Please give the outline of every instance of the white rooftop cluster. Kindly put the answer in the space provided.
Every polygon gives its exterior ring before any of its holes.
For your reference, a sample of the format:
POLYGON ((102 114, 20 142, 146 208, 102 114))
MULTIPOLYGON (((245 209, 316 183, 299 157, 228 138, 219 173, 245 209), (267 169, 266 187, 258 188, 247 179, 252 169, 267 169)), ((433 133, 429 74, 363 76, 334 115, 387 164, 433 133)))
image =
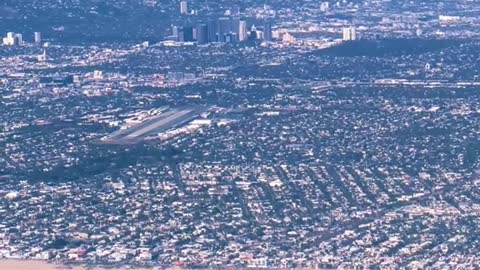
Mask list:
POLYGON ((9 46, 22 45, 23 43, 23 38, 22 34, 12 32, 8 32, 6 36, 6 37, 3 38, 3 45, 9 46))

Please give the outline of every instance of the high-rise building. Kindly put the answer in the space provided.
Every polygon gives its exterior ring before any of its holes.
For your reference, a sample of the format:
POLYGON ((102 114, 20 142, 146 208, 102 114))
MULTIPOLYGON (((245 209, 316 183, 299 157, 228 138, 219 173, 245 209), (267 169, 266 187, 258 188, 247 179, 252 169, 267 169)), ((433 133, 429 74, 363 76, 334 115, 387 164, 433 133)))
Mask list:
POLYGON ((357 38, 356 31, 355 27, 346 27, 348 28, 343 28, 343 41, 349 41, 356 40, 357 38))
POLYGON ((15 34, 14 38, 15 42, 14 41, 15 45, 22 45, 23 43, 23 35, 21 34, 17 34, 19 33, 15 34))
POLYGON ((183 27, 180 27, 178 31, 178 41, 183 42, 190 42, 194 41, 193 32, 193 27, 187 26, 183 27))
POLYGON ((41 33, 39 32, 34 32, 34 42, 38 44, 41 43, 41 33))
POLYGON ((236 34, 237 38, 239 34, 239 29, 240 19, 239 17, 233 17, 231 20, 231 32, 235 34, 236 34))
POLYGON ((188 6, 187 1, 181 1, 180 4, 180 13, 183 14, 187 14, 188 12, 188 6))
POLYGON ((205 23, 200 23, 197 25, 196 32, 196 37, 198 44, 204 44, 208 43, 209 39, 209 32, 208 25, 205 23))
POLYGON ((343 28, 343 38, 342 36, 343 41, 347 41, 351 40, 350 31, 350 29, 348 28, 343 28))
POLYGON ((184 27, 183 30, 184 37, 184 41, 189 42, 193 42, 194 40, 194 31, 193 27, 189 26, 190 27, 184 27))
POLYGON ((174 40, 178 40, 179 32, 179 30, 177 26, 172 26, 172 36, 176 39, 174 40))
POLYGON ((15 33, 11 32, 8 32, 6 37, 3 38, 3 44, 8 46, 12 46, 15 45, 15 38, 14 40, 15 33))
POLYGON ((231 32, 225 35, 225 42, 230 43, 234 43, 238 41, 238 38, 236 33, 231 32))
POLYGON ((350 34, 351 40, 356 40, 357 38, 356 32, 356 28, 354 27, 350 27, 350 34))
POLYGON ((263 33, 263 39, 268 42, 272 41, 272 26, 271 22, 267 20, 267 21, 264 22, 263 33))
POLYGON ((8 46, 21 45, 23 44, 23 38, 22 34, 12 32, 8 32, 6 37, 3 38, 3 44, 8 46))
POLYGON ((239 31, 238 37, 238 39, 240 42, 244 41, 248 39, 248 33, 247 24, 246 20, 240 20, 239 24, 239 28, 238 33, 239 31))
POLYGON ((217 39, 218 42, 226 42, 226 35, 230 33, 231 31, 231 22, 230 18, 223 17, 218 20, 217 39))
POLYGON ((218 25, 216 21, 212 20, 207 23, 208 27, 208 42, 217 42, 217 31, 218 25))
POLYGON ((7 38, 6 36, 3 40, 4 45, 14 46, 15 45, 22 45, 23 43, 23 38, 22 34, 10 32, 8 33, 7 34, 7 38))

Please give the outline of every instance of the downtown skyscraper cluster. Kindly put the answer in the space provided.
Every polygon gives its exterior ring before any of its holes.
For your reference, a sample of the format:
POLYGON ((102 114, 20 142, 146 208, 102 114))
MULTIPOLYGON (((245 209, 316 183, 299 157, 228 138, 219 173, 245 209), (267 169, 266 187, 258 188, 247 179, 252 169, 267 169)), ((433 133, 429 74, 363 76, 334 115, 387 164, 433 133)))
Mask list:
POLYGON ((173 26, 172 31, 173 38, 177 41, 182 42, 196 42, 199 44, 205 44, 214 42, 225 43, 243 42, 249 40, 257 40, 272 41, 272 21, 264 21, 262 26, 260 27, 253 25, 249 27, 246 19, 238 17, 222 17, 217 19, 204 22, 199 22, 193 25, 177 26, 173 26))

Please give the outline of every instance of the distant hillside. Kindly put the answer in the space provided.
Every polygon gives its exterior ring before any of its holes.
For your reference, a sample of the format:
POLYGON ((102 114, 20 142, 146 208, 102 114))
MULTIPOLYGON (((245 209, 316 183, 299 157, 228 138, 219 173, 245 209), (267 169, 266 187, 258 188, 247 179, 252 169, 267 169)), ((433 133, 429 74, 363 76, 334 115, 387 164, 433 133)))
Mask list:
POLYGON ((386 39, 384 40, 359 40, 345 43, 339 46, 313 52, 314 55, 325 55, 343 57, 365 56, 374 57, 390 56, 409 55, 423 54, 428 52, 440 50, 452 46, 460 45, 463 42, 456 40, 436 40, 414 39, 386 39))

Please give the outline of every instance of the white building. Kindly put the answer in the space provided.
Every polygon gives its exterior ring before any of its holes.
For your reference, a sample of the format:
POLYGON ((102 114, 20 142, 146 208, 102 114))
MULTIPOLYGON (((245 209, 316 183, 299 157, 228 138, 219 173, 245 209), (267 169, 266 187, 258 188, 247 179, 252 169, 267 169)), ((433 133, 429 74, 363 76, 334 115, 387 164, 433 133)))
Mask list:
POLYGON ((356 30, 354 27, 346 27, 348 28, 343 28, 343 41, 350 41, 355 40, 357 39, 356 30))
POLYGON ((12 46, 20 44, 19 41, 21 41, 23 42, 21 34, 17 34, 13 32, 8 32, 6 37, 3 38, 3 44, 7 46, 12 46))
POLYGON ((239 35, 238 37, 239 41, 244 41, 248 39, 248 35, 247 22, 243 20, 242 19, 239 23, 239 35))
POLYGON ((289 33, 287 32, 288 33, 284 33, 282 37, 282 41, 285 43, 292 43, 296 41, 295 37, 289 33))
POLYGON ((461 19, 461 17, 457 16, 451 16, 443 15, 439 15, 438 17, 439 23, 443 24, 447 24, 459 22, 461 19))
POLYGON ((357 38, 356 28, 354 27, 350 27, 350 36, 351 40, 356 40, 357 38))
POLYGON ((43 53, 37 56, 37 61, 40 62, 46 62, 47 60, 47 56, 46 49, 44 49, 43 53))
POLYGON ((351 39, 350 34, 350 29, 348 28, 343 28, 343 38, 341 38, 345 41, 349 41, 351 39))
POLYGON ((98 80, 104 79, 103 78, 103 72, 98 70, 95 70, 93 74, 93 79, 98 80))
POLYGON ((416 36, 418 37, 422 36, 423 32, 423 30, 419 28, 419 29, 416 30, 416 36))
POLYGON ((329 10, 329 2, 322 2, 320 6, 321 13, 322 12, 328 12, 329 10))
POLYGON ((188 12, 188 6, 187 1, 181 1, 180 4, 180 13, 183 14, 187 14, 188 12))
POLYGON ((22 34, 18 34, 17 32, 14 37, 15 45, 23 45, 24 41, 23 43, 23 38, 22 34))
POLYGON ((41 43, 41 33, 39 32, 34 32, 34 42, 38 44, 41 43))

